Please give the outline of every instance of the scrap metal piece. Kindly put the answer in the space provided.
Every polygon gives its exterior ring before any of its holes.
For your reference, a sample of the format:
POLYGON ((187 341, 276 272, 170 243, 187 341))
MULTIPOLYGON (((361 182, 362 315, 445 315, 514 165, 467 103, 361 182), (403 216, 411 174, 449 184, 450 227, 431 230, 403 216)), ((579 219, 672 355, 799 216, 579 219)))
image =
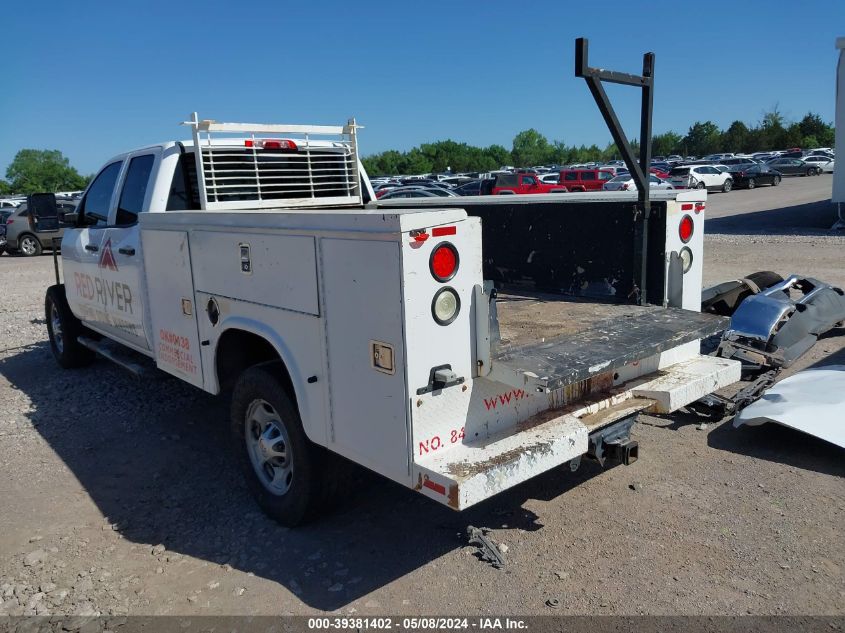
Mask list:
POLYGON ((468 544, 478 546, 477 553, 479 560, 490 563, 494 568, 500 569, 504 567, 506 562, 502 553, 498 546, 486 535, 491 531, 486 528, 477 528, 471 525, 467 527, 468 544))
POLYGON ((701 311, 724 316, 732 316, 736 309, 747 297, 756 294, 773 285, 784 282, 783 277, 772 271, 760 271, 747 275, 746 277, 721 283, 703 290, 701 311))
POLYGON ((734 414, 742 410, 754 402, 768 389, 774 384, 781 369, 772 369, 761 374, 754 380, 731 397, 726 397, 713 393, 709 394, 686 406, 686 410, 697 415, 716 421, 720 420, 728 415, 734 414))
POLYGON ((786 280, 744 300, 733 314, 730 325, 717 352, 717 356, 739 360, 743 363, 743 368, 749 371, 757 371, 788 366, 812 347, 820 335, 845 320, 845 294, 842 289, 833 287, 813 278, 791 275, 786 280))
POLYGON ((785 379, 767 391, 761 399, 744 409, 733 421, 734 428, 744 425, 755 426, 771 421, 809 434, 845 448, 845 425, 842 414, 845 409, 845 365, 831 365, 799 372, 785 379))

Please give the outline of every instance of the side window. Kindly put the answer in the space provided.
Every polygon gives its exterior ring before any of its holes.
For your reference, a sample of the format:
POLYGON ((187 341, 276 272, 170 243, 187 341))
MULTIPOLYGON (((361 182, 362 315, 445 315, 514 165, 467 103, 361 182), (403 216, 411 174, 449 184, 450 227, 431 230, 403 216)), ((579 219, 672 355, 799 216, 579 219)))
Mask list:
POLYGON ((565 175, 565 180, 568 181, 577 181, 578 179, 578 173, 576 172, 566 172, 565 175))
POLYGON ((152 154, 133 157, 129 165, 117 208, 116 225, 123 226, 134 224, 137 220, 137 215, 143 211, 143 205, 155 158, 152 154))
POLYGON ((581 179, 584 181, 592 181, 596 180, 596 176, 595 172, 587 171, 581 173, 581 179))
POLYGON ((602 180, 609 180, 613 177, 611 173, 610 172, 600 171, 599 174, 599 179, 602 180))
POLYGON ((523 177, 523 185, 534 185, 536 184, 536 180, 532 177, 528 176, 524 176, 526 177, 523 177))
POLYGON ((194 155, 190 153, 180 154, 167 200, 166 210, 199 210, 200 206, 196 181, 196 165, 194 155))
POLYGON ((94 180, 80 206, 80 215, 84 220, 82 224, 105 226, 108 220, 109 209, 112 197, 122 165, 122 160, 107 165, 94 180))

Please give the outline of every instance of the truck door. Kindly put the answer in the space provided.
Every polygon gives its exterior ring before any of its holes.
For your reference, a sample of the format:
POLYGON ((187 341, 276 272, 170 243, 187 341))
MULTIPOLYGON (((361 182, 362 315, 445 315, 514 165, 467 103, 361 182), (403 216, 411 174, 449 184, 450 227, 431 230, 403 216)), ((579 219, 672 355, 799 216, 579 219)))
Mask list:
POLYGON ((102 246, 118 180, 124 161, 120 159, 109 164, 101 170, 87 190, 78 207, 79 220, 76 228, 65 230, 62 243, 62 259, 66 296, 73 313, 82 320, 99 330, 110 330, 111 326, 106 308, 108 298, 101 273, 102 265, 102 246))
POLYGON ((131 346, 144 351, 151 349, 147 331, 148 321, 145 317, 145 292, 138 215, 149 208, 150 181, 159 152, 147 150, 143 152, 129 156, 126 169, 118 187, 117 202, 112 211, 108 227, 104 231, 101 259, 104 285, 107 292, 107 311, 115 337, 131 346))

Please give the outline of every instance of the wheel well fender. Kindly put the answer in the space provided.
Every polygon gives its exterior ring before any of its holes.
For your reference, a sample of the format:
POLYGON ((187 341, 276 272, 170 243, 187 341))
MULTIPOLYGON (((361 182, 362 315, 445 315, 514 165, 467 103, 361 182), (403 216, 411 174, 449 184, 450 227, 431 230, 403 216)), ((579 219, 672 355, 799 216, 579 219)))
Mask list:
POLYGON ((296 361, 293 353, 283 339, 268 326, 258 321, 243 317, 231 317, 220 323, 221 333, 217 339, 213 350, 214 368, 213 378, 217 384, 211 386, 214 392, 224 391, 232 387, 242 371, 252 366, 268 363, 279 362, 281 369, 281 378, 298 408, 306 435, 314 442, 325 445, 325 426, 314 419, 305 390, 306 379, 296 361))

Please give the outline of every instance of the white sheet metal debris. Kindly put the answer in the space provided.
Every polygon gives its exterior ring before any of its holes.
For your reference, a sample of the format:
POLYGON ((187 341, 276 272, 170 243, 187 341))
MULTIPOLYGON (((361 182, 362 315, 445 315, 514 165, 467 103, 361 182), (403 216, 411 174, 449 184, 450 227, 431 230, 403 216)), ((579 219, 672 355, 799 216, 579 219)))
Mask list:
POLYGON ((831 365, 797 373, 779 382, 770 389, 757 401, 741 411, 734 419, 735 428, 744 425, 755 426, 771 421, 809 434, 845 448, 845 365, 831 365))

